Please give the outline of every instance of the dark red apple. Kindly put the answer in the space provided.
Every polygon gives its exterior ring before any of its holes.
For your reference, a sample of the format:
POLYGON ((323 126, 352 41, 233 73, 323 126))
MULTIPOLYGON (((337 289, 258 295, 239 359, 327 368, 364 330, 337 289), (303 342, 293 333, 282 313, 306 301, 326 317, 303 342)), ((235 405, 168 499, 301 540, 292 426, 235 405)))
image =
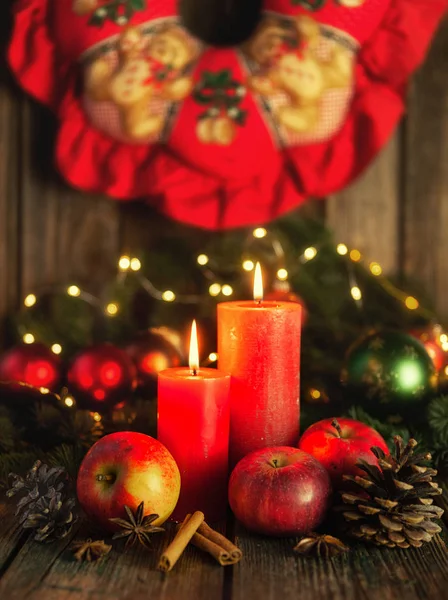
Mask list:
POLYGON ((229 503, 235 515, 247 529, 263 534, 275 536, 293 536, 306 533, 317 527, 322 521, 330 504, 331 496, 331 485, 327 472, 312 456, 296 448, 284 447, 275 447, 258 450, 244 457, 236 466, 231 475, 229 486, 229 503))
POLYGON ((327 470, 331 478, 334 489, 342 489, 347 486, 343 479, 343 474, 358 475, 366 474, 355 465, 361 458, 370 464, 377 465, 377 459, 370 449, 374 446, 380 447, 385 453, 389 455, 389 450, 384 439, 377 431, 363 423, 352 419, 344 418, 334 419, 330 418, 319 421, 308 428, 302 436, 299 442, 299 448, 315 457, 327 470))
POLYGON ((126 516, 124 506, 126 505, 134 511, 144 500, 144 515, 158 514, 159 518, 153 523, 159 525, 166 521, 173 511, 177 503, 180 491, 180 475, 176 462, 165 446, 150 436, 133 432, 119 432, 105 436, 92 446, 80 466, 77 481, 77 491, 78 499, 87 516, 104 529, 113 531, 114 527, 110 522, 109 518, 122 518, 126 516))

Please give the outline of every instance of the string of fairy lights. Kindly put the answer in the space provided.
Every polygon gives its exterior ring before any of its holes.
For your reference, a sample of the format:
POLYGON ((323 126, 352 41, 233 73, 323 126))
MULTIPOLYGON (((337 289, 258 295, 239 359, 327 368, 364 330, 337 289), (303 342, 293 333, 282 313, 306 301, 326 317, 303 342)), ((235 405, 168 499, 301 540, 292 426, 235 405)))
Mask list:
MULTIPOLYGON (((385 291, 401 303, 410 311, 415 311, 431 320, 435 315, 422 307, 416 298, 402 291, 391 283, 383 274, 383 269, 378 262, 365 262, 360 251, 355 248, 350 249, 345 243, 338 243, 335 247, 335 251, 345 262, 347 270, 347 278, 350 295, 358 309, 362 309, 363 293, 356 274, 355 264, 361 264, 375 276, 385 291)), ((279 282, 287 282, 291 275, 308 263, 316 259, 324 245, 309 246, 293 261, 288 261, 289 270, 286 265, 287 257, 282 244, 277 236, 263 227, 258 227, 248 234, 243 261, 235 267, 247 274, 254 271, 256 262, 247 256, 253 244, 262 240, 268 241, 278 262, 275 277, 279 282)), ((149 296, 159 301, 169 303, 197 304, 203 301, 203 295, 184 295, 171 289, 160 289, 150 280, 142 274, 142 262, 136 257, 124 255, 118 259, 117 282, 122 283, 130 276, 134 276, 149 296)), ((120 314, 120 303, 113 300, 104 303, 98 298, 74 284, 63 287, 41 289, 42 294, 50 291, 64 293, 73 298, 77 298, 102 311, 106 317, 113 318, 120 314)), ((215 298, 222 296, 228 298, 234 294, 234 289, 230 283, 220 281, 216 274, 214 260, 205 253, 200 253, 195 259, 203 275, 209 283, 208 294, 215 298)), ((38 303, 38 296, 33 292, 24 297, 23 306, 26 311, 38 303)), ((29 331, 20 332, 25 345, 36 342, 36 335, 29 331)), ((443 350, 448 352, 448 335, 441 332, 439 336, 439 342, 443 350)), ((63 352, 63 346, 56 341, 51 347, 52 352, 58 355, 63 352)), ((207 365, 217 361, 218 355, 214 352, 208 356, 207 365)))

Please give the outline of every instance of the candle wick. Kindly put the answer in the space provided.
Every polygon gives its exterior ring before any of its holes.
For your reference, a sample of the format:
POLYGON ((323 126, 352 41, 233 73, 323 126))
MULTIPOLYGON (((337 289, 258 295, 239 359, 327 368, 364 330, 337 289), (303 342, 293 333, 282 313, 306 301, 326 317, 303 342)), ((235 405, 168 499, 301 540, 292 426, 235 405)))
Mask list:
POLYGON ((192 371, 193 376, 197 376, 197 369, 195 368, 193 368, 192 371))
POLYGON ((257 305, 261 305, 262 304, 262 300, 260 299, 257 301, 257 305))

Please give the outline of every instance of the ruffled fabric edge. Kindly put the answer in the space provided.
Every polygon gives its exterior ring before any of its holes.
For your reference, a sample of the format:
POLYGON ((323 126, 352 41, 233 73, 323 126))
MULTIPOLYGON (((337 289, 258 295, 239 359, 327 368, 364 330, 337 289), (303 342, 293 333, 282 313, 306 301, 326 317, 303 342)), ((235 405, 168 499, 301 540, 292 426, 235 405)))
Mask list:
POLYGON ((58 88, 60 90, 62 71, 58 75, 55 63, 55 49, 48 30, 47 20, 48 0, 17 0, 13 6, 14 23, 11 40, 8 50, 8 60, 11 70, 22 88, 39 101, 52 108, 56 108, 58 88))
POLYGON ((311 146, 291 148, 278 155, 267 170, 250 179, 221 179, 193 168, 171 152, 169 146, 134 146, 115 141, 91 127, 74 93, 74 84, 70 84, 61 103, 58 97, 58 89, 65 89, 54 63, 54 49, 45 24, 47 0, 20 0, 16 6, 14 31, 9 53, 10 64, 20 83, 27 91, 42 102, 56 109, 61 122, 56 151, 59 168, 66 179, 75 187, 93 192, 104 193, 121 200, 143 198, 169 216, 182 222, 208 229, 224 229, 265 223, 295 208, 309 196, 324 197, 341 189, 359 175, 387 142, 404 111, 404 99, 408 77, 422 62, 435 29, 448 7, 448 0, 395 0, 379 29, 360 53, 356 76, 357 88, 348 117, 339 133, 332 140, 311 146))

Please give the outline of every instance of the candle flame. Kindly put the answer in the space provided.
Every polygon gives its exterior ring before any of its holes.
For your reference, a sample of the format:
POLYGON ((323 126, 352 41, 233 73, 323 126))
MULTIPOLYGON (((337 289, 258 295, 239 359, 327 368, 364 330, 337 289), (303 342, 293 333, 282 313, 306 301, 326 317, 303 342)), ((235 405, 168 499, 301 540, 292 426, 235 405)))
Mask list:
POLYGON ((193 320, 191 331, 190 345, 189 360, 189 366, 193 374, 195 374, 199 368, 199 353, 198 346, 197 327, 196 322, 197 321, 193 320))
POLYGON ((254 300, 260 302, 263 300, 263 279, 262 274, 261 267, 258 261, 255 268, 254 283, 254 300))

